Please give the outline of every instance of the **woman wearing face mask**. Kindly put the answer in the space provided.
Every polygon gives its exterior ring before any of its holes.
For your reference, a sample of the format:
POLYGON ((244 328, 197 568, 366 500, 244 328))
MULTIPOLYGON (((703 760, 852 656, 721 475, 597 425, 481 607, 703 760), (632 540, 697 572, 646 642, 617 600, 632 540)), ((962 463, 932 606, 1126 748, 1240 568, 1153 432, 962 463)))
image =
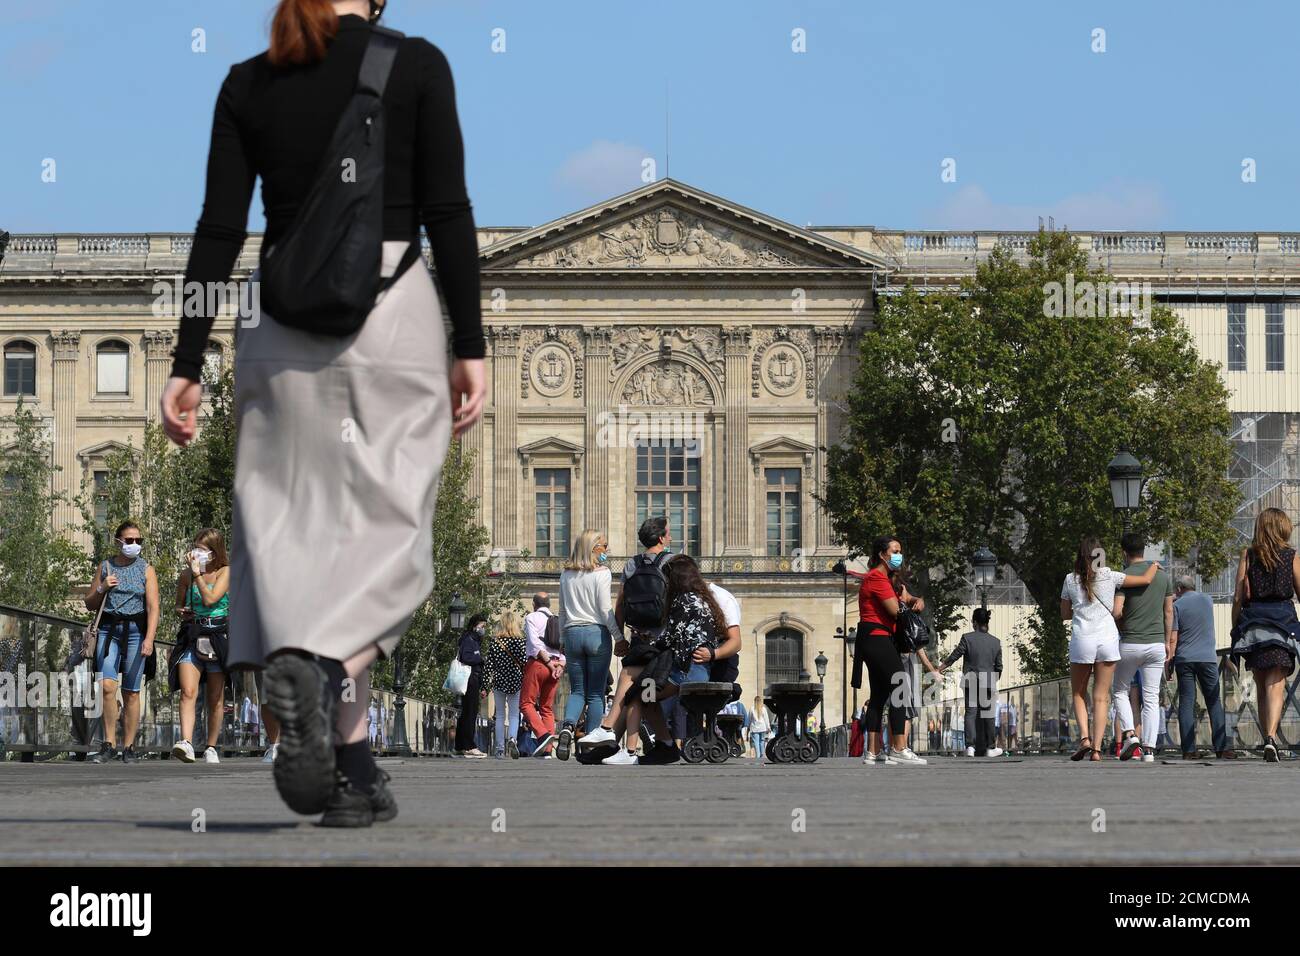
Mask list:
MULTIPOLYGON (((268 50, 230 68, 216 97, 203 206, 186 270, 185 288, 213 289, 227 285, 245 242, 249 204, 259 178, 267 222, 254 284, 280 301, 237 322, 234 409, 238 435, 234 489, 230 668, 265 668, 267 700, 282 726, 272 774, 281 797, 295 813, 320 814, 323 826, 366 827, 395 818, 398 805, 367 743, 366 709, 372 664, 391 654, 433 587, 432 522, 446 450, 479 419, 486 392, 477 237, 465 183, 464 154, 451 70, 444 54, 426 40, 377 32, 388 0, 278 0, 271 22, 268 50), (436 288, 420 251, 421 226, 427 235, 438 280, 436 288), (382 84, 382 115, 357 94, 382 84), (336 162, 365 176, 338 179, 336 162), (346 148, 375 147, 356 157, 340 154, 346 148)), ((160 399, 164 430, 172 441, 186 446, 196 433, 203 354, 217 307, 180 317, 172 372, 160 399)))
POLYGON ((190 763, 196 760, 192 738, 198 689, 201 682, 206 686, 207 747, 202 757, 207 764, 220 763, 216 745, 220 736, 226 679, 229 568, 224 541, 219 531, 208 527, 196 535, 187 556, 188 566, 177 582, 176 605, 181 615, 183 628, 172 656, 168 686, 180 689, 181 739, 171 753, 184 762, 190 763))
POLYGON ((456 730, 455 751, 457 756, 475 759, 486 759, 486 754, 477 747, 476 740, 477 719, 481 699, 486 696, 486 690, 483 686, 484 659, 482 653, 482 642, 488 630, 487 618, 480 613, 471 617, 459 643, 458 660, 470 668, 470 675, 462 702, 456 730))
POLYGON ((868 573, 863 576, 859 594, 860 621, 856 638, 852 684, 856 688, 861 687, 861 671, 865 662, 870 682, 870 697, 866 709, 867 743, 862 762, 867 766, 902 764, 924 765, 928 761, 919 757, 906 744, 907 709, 905 705, 908 696, 904 666, 893 639, 901 605, 920 611, 924 606, 922 599, 911 595, 903 584, 897 592, 890 575, 902 569, 904 562, 900 540, 890 534, 876 538, 872 545, 868 573), (887 750, 882 747, 882 721, 887 704, 892 744, 887 750))
POLYGON ((99 625, 95 670, 102 677, 104 742, 101 751, 90 759, 94 763, 106 763, 118 757, 126 764, 138 761, 133 746, 140 719, 140 698, 146 658, 152 654, 160 610, 158 585, 154 569, 142 558, 143 536, 135 523, 123 522, 114 533, 120 554, 99 564, 84 604, 92 613, 104 605, 99 625), (123 748, 119 754, 115 742, 119 711, 116 692, 122 690, 123 748))
POLYGON ((568 664, 570 692, 566 702, 565 716, 556 751, 557 759, 567 760, 571 752, 576 724, 586 703, 585 732, 590 733, 600 726, 605 709, 605 687, 612 659, 613 643, 611 635, 622 633, 613 613, 611 598, 611 572, 607 564, 607 538, 602 531, 587 528, 576 538, 570 559, 560 577, 560 621, 568 664))

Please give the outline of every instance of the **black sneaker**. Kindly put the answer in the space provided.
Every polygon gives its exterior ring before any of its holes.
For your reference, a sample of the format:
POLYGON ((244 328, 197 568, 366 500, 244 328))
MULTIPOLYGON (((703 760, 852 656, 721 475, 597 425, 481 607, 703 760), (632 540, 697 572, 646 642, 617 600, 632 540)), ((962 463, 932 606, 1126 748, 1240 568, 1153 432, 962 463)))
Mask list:
POLYGON ((1279 755, 1277 746, 1273 738, 1270 737, 1265 739, 1264 749, 1264 758, 1266 762, 1279 762, 1279 755))
POLYGON ((559 736, 559 742, 556 748, 556 755, 557 759, 564 761, 569 759, 573 744, 573 728, 567 725, 561 729, 559 736))
POLYGON ((133 764, 139 762, 139 758, 132 747, 127 747, 121 751, 121 759, 124 764, 133 764))
POLYGON ((105 764, 117 759, 119 755, 113 745, 105 743, 102 746, 100 751, 89 757, 88 762, 96 764, 105 764))
POLYGON ((512 759, 519 759, 520 753, 516 739, 507 740, 506 747, 506 754, 512 759))
POLYGON ((538 759, 546 759, 546 749, 552 742, 555 738, 555 734, 547 733, 537 740, 537 745, 532 755, 538 759))
POLYGON ((377 822, 385 822, 396 818, 398 810, 396 802, 387 785, 390 776, 380 769, 374 784, 368 789, 354 784, 340 773, 336 775, 336 783, 319 824, 326 827, 349 828, 366 828, 377 822))
POLYGON ((337 800, 335 753, 333 738, 337 703, 325 669, 313 659, 299 654, 280 654, 271 661, 265 670, 267 703, 280 721, 282 729, 273 774, 279 794, 290 808, 300 814, 322 813, 337 800))
POLYGON ((681 758, 680 750, 672 742, 656 742, 645 755, 640 758, 640 765, 665 765, 678 762, 681 758))

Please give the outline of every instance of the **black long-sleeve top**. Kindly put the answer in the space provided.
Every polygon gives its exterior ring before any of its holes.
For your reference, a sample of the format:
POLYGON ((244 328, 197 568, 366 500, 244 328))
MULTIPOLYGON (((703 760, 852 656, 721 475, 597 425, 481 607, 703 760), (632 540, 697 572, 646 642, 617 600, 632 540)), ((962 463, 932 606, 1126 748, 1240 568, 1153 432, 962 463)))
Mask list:
MULTIPOLYGON (((207 171, 206 195, 187 267, 186 283, 228 282, 246 236, 247 216, 255 178, 261 176, 266 225, 263 254, 289 227, 310 190, 339 117, 353 93, 371 28, 362 16, 345 15, 321 63, 273 68, 265 53, 232 67, 222 86, 216 104, 207 171)), ((435 268, 453 330, 453 352, 459 358, 477 358, 486 355, 481 322, 478 251, 475 226, 465 184, 463 148, 450 68, 442 52, 422 38, 409 37, 401 43, 383 98, 387 131, 384 189, 384 239, 417 242, 421 223, 429 237, 435 268)), ((212 315, 181 318, 172 374, 198 381, 212 315)))

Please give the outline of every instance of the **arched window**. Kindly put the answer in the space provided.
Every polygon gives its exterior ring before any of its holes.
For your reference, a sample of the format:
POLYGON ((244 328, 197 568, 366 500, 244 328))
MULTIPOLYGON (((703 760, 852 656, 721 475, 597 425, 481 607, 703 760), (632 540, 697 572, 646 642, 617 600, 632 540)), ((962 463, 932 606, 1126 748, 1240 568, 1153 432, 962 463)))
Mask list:
POLYGON ((202 393, 205 397, 210 393, 212 384, 220 379, 223 369, 223 350, 221 344, 214 340, 209 340, 204 352, 201 380, 202 384, 202 393))
POLYGON ((29 342, 18 340, 7 343, 4 348, 3 393, 5 397, 32 397, 36 395, 35 380, 36 358, 36 347, 29 342))
POLYGON ((96 393, 100 395, 124 396, 129 394, 129 370, 130 348, 126 343, 115 340, 100 343, 96 351, 96 393))
POLYGON ((765 669, 766 683, 791 682, 798 681, 804 669, 803 633, 788 627, 778 627, 766 634, 765 669))

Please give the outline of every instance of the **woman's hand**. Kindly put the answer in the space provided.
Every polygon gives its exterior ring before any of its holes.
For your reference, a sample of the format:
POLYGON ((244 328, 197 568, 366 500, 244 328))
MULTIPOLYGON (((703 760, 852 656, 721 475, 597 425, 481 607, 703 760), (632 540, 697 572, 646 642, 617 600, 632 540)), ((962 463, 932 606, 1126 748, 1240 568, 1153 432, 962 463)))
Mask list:
POLYGON ((458 438, 474 424, 481 416, 486 395, 485 364, 483 359, 455 359, 450 374, 450 391, 453 419, 453 437, 458 438))
POLYGON ((102 583, 105 590, 117 586, 118 582, 118 578, 115 574, 111 574, 106 577, 102 583))
POLYGON ((171 441, 179 446, 184 447, 194 438, 196 431, 196 413, 202 398, 200 383, 178 376, 172 376, 167 382, 161 397, 161 409, 164 432, 171 441))
POLYGON ((142 655, 146 657, 152 656, 154 649, 154 638, 151 636, 146 636, 142 642, 141 649, 142 655))
POLYGON ((914 597, 910 606, 912 610, 918 613, 923 612, 925 608, 925 603, 923 598, 919 597, 914 597))

